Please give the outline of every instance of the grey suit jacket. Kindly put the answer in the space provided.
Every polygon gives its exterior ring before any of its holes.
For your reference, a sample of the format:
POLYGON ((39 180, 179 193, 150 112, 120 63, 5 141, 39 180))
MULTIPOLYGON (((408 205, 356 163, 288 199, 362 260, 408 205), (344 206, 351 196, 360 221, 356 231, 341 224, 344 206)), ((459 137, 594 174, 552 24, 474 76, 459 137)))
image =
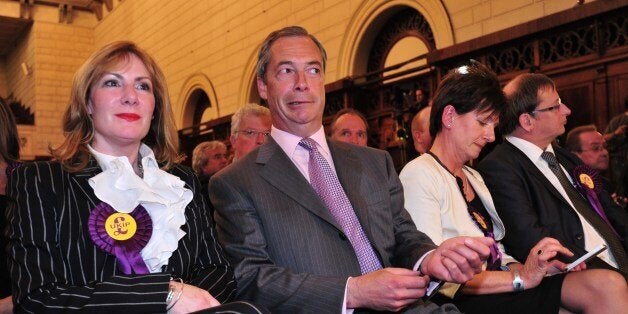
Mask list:
MULTIPOLYGON (((229 260, 233 263, 238 283, 238 297, 257 302, 267 307, 273 312, 337 312, 341 310, 347 277, 361 275, 357 259, 351 245, 322 201, 293 163, 273 139, 212 177, 209 184, 210 198, 215 206, 218 235, 229 260)), ((328 140, 338 176, 361 223, 383 266, 412 268, 421 256, 435 247, 427 236, 418 231, 404 207, 402 187, 388 152, 328 140)))

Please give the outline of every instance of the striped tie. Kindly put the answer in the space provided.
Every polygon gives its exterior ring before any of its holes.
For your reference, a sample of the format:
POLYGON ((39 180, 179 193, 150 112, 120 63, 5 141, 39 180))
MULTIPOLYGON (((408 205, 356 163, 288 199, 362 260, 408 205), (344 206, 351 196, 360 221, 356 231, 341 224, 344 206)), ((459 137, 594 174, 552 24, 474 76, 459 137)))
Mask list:
POLYGON ((540 156, 548 162, 549 167, 556 176, 567 193, 574 206, 581 216, 585 218, 602 237, 609 246, 609 248, 618 265, 619 269, 623 271, 628 271, 628 260, 624 249, 619 238, 611 228, 599 215, 595 213, 591 207, 579 192, 575 188, 562 170, 556 157, 553 153, 546 151, 540 156))

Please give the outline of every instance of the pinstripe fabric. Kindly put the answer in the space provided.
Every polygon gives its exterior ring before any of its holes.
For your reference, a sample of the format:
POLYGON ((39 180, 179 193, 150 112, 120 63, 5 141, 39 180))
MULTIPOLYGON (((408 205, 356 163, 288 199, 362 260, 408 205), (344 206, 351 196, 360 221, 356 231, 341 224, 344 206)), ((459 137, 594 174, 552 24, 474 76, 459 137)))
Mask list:
POLYGON ((165 312, 165 303, 170 275, 183 278, 185 282, 208 290, 216 299, 223 302, 231 299, 235 291, 235 283, 232 271, 215 239, 198 180, 187 167, 174 166, 169 172, 186 182, 186 187, 194 191, 194 198, 185 210, 186 223, 182 228, 187 234, 178 242, 178 248, 170 258, 168 269, 163 273, 147 275, 124 275, 118 270, 116 258, 95 247, 89 237, 87 222, 90 210, 101 201, 96 198, 87 180, 102 171, 93 158, 86 169, 78 173, 66 173, 57 162, 44 162, 27 164, 12 173, 8 193, 15 201, 7 209, 10 267, 13 282, 14 296, 18 311, 36 313, 78 310, 93 312, 121 311, 128 312, 165 312))
MULTIPOLYGON (((215 213, 218 235, 228 257, 233 264, 238 282, 238 297, 263 305, 274 313, 336 313, 341 310, 346 281, 349 276, 359 276, 361 271, 353 248, 325 205, 308 182, 273 139, 269 139, 267 143, 213 176, 209 184, 210 197, 216 209, 215 213)), ((382 265, 411 268, 419 257, 434 247, 430 239, 418 231, 403 207, 402 188, 389 155, 383 151, 330 141, 329 145, 338 177, 382 265)))

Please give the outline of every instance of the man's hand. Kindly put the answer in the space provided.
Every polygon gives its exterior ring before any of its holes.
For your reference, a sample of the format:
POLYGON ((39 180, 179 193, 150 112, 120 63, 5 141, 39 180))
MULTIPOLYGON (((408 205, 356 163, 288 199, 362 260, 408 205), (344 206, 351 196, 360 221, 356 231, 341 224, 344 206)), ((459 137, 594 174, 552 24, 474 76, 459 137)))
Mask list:
POLYGON ((13 307, 12 298, 11 296, 7 296, 7 297, 0 299, 0 314, 8 314, 13 313, 13 307))
MULTIPOLYGON (((183 291, 179 299, 174 305, 167 313, 188 313, 197 311, 220 305, 218 301, 205 290, 198 288, 198 287, 186 284, 183 284, 183 291)), ((178 290, 180 283, 176 282, 177 286, 178 290)))
POLYGON ((415 302, 425 294, 427 285, 431 279, 427 276, 420 276, 419 272, 401 268, 387 268, 349 279, 347 287, 347 308, 366 308, 376 310, 397 312, 409 305, 415 302))
POLYGON ((422 262, 420 268, 421 272, 431 277, 450 282, 463 283, 469 280, 476 274, 482 271, 482 267, 487 258, 490 254, 490 247, 494 242, 493 238, 485 237, 455 237, 442 242, 440 246, 428 255, 422 262))

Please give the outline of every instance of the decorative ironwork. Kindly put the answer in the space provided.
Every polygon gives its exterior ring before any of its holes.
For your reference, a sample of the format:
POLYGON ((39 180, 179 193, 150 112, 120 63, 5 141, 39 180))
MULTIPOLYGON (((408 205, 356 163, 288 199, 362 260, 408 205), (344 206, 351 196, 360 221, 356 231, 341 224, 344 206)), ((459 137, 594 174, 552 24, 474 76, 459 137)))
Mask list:
POLYGON ((501 74, 528 69, 534 66, 534 51, 532 42, 525 43, 501 49, 492 50, 495 52, 490 52, 486 54, 486 65, 497 74, 501 74))
POLYGON ((379 70, 383 68, 383 62, 386 54, 401 34, 412 33, 416 34, 422 37, 427 44, 428 50, 432 51, 436 47, 432 30, 427 22, 422 15, 412 8, 405 8, 390 18, 386 24, 382 28, 375 39, 374 44, 370 52, 368 64, 367 68, 367 72, 379 70))
POLYGON ((604 39, 604 44, 606 49, 611 49, 626 46, 628 41, 628 32, 625 30, 628 30, 628 18, 624 15, 618 15, 605 20, 603 21, 604 29, 603 33, 604 39))
POLYGON ((565 31, 554 35, 539 39, 539 52, 541 64, 548 64, 596 53, 599 49, 599 40, 595 24, 582 26, 571 30, 565 31))

